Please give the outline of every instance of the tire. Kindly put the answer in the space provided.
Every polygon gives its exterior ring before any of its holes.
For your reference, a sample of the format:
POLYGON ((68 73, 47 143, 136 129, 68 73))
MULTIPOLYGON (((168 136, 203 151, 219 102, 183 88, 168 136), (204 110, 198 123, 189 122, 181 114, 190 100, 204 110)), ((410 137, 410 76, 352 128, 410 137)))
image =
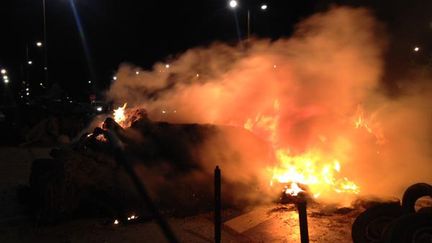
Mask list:
POLYGON ((432 198, 432 186, 428 184, 424 183, 418 183, 411 186, 404 192, 402 200, 402 207, 405 214, 413 213, 417 212, 415 210, 415 204, 418 199, 424 196, 431 196, 432 198))
POLYGON ((415 213, 405 215, 395 221, 389 226, 384 234, 384 243, 421 243, 432 242, 432 213, 415 213))
POLYGON ((392 202, 388 203, 379 204, 368 209, 359 215, 354 222, 352 226, 352 238, 354 243, 361 243, 378 242, 382 239, 382 235, 388 225, 402 215, 402 209, 399 202, 392 202))

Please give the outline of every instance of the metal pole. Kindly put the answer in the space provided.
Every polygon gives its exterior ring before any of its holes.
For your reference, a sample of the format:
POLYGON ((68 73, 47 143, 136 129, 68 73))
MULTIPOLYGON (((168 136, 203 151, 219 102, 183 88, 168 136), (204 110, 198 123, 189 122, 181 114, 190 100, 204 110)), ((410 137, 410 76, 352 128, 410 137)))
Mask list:
POLYGON ((250 11, 248 8, 247 15, 247 38, 249 41, 250 37, 250 11))
POLYGON ((301 243, 309 243, 308 227, 307 216, 307 204, 306 199, 302 198, 302 195, 299 195, 300 199, 300 200, 296 205, 298 210, 299 218, 300 235, 301 239, 301 243))
POLYGON ((112 146, 116 161, 123 166, 127 174, 128 174, 142 198, 143 198, 144 202, 149 209, 153 215, 153 217, 163 232, 167 240, 171 243, 175 243, 179 242, 179 241, 168 223, 163 216, 159 211, 155 204, 150 197, 145 186, 136 173, 126 157, 120 144, 121 143, 115 133, 111 131, 107 131, 106 134, 112 146))
POLYGON ((221 241, 221 172, 219 168, 219 166, 216 166, 214 173, 214 197, 215 201, 214 222, 214 231, 215 243, 220 243, 221 241))
POLYGON ((29 59, 30 61, 29 54, 29 50, 28 43, 26 43, 26 50, 24 66, 25 76, 25 81, 26 83, 24 85, 24 89, 27 85, 27 83, 30 87, 30 80, 29 59))
POLYGON ((43 45, 44 51, 44 67, 45 81, 45 85, 48 86, 48 66, 47 55, 48 50, 47 37, 47 33, 46 8, 46 0, 42 0, 43 10, 43 37, 44 41, 43 45))

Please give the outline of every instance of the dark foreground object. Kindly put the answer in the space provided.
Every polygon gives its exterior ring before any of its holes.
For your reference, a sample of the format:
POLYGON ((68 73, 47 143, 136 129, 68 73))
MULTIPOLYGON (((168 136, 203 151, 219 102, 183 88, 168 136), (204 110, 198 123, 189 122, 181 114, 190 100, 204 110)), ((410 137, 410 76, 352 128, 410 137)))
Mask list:
MULTIPOLYGON (((73 146, 52 151, 50 159, 35 160, 32 165, 30 180, 30 193, 28 202, 38 223, 53 223, 69 218, 88 216, 101 216, 111 218, 123 218, 133 213, 145 217, 150 213, 124 168, 120 166, 116 160, 116 153, 107 142, 106 131, 113 131, 121 141, 124 151, 124 158, 132 162, 131 166, 139 178, 147 184, 151 196, 165 214, 183 216, 211 210, 213 206, 212 181, 213 167, 220 163, 230 163, 230 168, 235 169, 237 164, 268 161, 268 152, 266 144, 245 130, 237 128, 194 124, 173 124, 136 119, 129 128, 123 129, 111 119, 105 122, 105 129, 97 128, 92 134, 84 135, 80 141, 73 146), (253 158, 243 153, 245 146, 255 153, 253 158)), ((228 190, 224 195, 227 202, 232 201, 228 190)))
POLYGON ((215 243, 220 243, 221 241, 221 228, 222 224, 221 209, 221 171, 219 167, 220 166, 216 166, 214 173, 214 199, 215 203, 214 218, 214 237, 215 243))
POLYGON ((358 216, 352 226, 352 238, 354 243, 368 243, 376 242, 387 243, 424 242, 432 242, 432 211, 430 207, 425 207, 416 211, 415 206, 418 199, 424 196, 432 197, 432 186, 425 183, 418 183, 409 187, 404 193, 401 205, 399 201, 381 203, 372 206, 358 216))
MULTIPOLYGON (((305 198, 304 198, 300 200, 299 201, 296 205, 298 210, 299 218, 300 235, 301 243, 309 243, 308 223, 307 218, 307 202, 305 198)), ((304 197, 300 194, 299 196, 302 197, 304 197)))

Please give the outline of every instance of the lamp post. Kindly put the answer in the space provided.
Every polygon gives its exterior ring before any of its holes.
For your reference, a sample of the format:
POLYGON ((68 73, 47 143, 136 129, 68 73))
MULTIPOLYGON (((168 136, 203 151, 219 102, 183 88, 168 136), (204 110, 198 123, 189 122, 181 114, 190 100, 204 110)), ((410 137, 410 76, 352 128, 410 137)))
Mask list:
MULTIPOLYGON (((48 53, 47 36, 47 30, 46 11, 46 0, 42 0, 43 22, 43 37, 44 51, 44 55, 43 59, 44 59, 43 63, 44 67, 43 66, 45 78, 45 85, 48 85, 48 66, 47 57, 48 53)), ((42 43, 41 42, 37 42, 37 46, 40 47, 42 47, 42 43)))
MULTIPOLYGON (((250 18, 251 20, 250 14, 251 12, 249 8, 247 10, 247 39, 250 39, 251 31, 251 23, 250 18)), ((237 0, 230 0, 229 3, 229 7, 232 9, 236 9, 239 5, 237 0)), ((268 9, 268 5, 264 3, 260 6, 261 11, 266 11, 268 9)))

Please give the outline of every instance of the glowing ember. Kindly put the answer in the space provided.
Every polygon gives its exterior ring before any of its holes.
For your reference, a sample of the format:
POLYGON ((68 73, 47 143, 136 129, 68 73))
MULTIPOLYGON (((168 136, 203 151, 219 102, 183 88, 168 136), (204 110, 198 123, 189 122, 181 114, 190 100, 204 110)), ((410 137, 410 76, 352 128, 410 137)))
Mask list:
POLYGON ((285 194, 288 194, 293 196, 297 196, 299 193, 305 191, 303 190, 299 187, 297 183, 293 182, 292 182, 290 186, 291 187, 287 187, 287 185, 284 190, 285 194))
POLYGON ((96 139, 99 141, 103 142, 107 142, 108 141, 103 134, 98 134, 100 135, 96 136, 96 139))
POLYGON ((127 105, 125 102, 123 106, 118 108, 114 110, 113 117, 114 115, 114 120, 123 127, 124 127, 124 124, 123 124, 126 120, 125 110, 127 105))
POLYGON ((133 214, 134 215, 132 215, 126 219, 129 221, 133 220, 138 219, 138 216, 137 216, 133 214))

